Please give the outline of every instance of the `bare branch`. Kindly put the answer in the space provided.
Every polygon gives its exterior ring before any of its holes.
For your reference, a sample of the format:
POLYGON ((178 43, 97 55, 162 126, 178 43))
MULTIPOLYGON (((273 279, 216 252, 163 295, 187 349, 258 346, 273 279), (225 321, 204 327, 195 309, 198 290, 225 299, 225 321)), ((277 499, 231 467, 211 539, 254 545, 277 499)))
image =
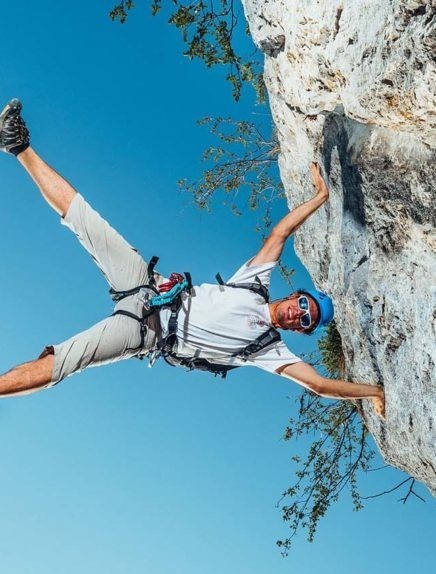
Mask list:
POLYGON ((413 479, 410 484, 409 489, 406 495, 398 501, 404 502, 403 503, 404 505, 407 501, 410 495, 413 495, 419 499, 423 502, 425 502, 425 500, 413 490, 413 487, 416 481, 416 479, 413 479))
POLYGON ((408 477, 408 478, 398 484, 394 487, 390 489, 371 496, 362 497, 362 500, 367 500, 377 498, 386 494, 393 492, 405 484, 409 482, 415 480, 411 477, 408 477))

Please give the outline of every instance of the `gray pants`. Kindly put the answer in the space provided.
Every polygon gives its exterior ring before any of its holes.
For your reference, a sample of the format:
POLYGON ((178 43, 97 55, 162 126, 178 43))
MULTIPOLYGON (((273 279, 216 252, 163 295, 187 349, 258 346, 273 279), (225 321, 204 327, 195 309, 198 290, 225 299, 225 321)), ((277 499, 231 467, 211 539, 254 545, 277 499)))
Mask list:
MULTIPOLYGON (((83 369, 133 357, 153 348, 160 333, 159 317, 154 313, 147 321, 147 328, 143 347, 141 343, 140 323, 132 318, 122 315, 111 316, 60 344, 47 347, 41 355, 54 354, 54 365, 50 387, 68 376, 83 369)), ((129 244, 77 193, 62 223, 74 232, 81 243, 89 253, 103 273, 111 288, 117 291, 124 291, 149 283, 147 264, 133 247, 129 244)), ((123 299, 116 304, 115 311, 125 310, 139 317, 143 317, 143 306, 137 293, 123 299)), ((159 285, 165 279, 155 273, 156 280, 159 285)))

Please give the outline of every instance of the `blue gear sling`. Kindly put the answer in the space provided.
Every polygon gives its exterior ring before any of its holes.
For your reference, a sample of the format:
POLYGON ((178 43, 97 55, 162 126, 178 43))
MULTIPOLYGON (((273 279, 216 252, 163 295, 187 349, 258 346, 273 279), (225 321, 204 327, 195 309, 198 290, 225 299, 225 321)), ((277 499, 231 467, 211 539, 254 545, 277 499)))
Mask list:
MULTIPOLYGON (((179 287, 162 296, 157 289, 154 278, 154 268, 159 258, 153 255, 148 266, 149 283, 126 291, 116 291, 111 288, 110 293, 113 300, 117 302, 124 298, 137 293, 142 289, 148 294, 148 306, 145 310, 142 318, 123 310, 116 311, 113 315, 121 314, 129 317, 139 322, 141 331, 141 342, 137 349, 143 348, 147 326, 146 321, 149 316, 162 308, 169 308, 171 313, 168 325, 168 333, 158 343, 155 351, 150 352, 153 356, 153 362, 158 358, 163 357, 166 362, 172 366, 211 372, 216 376, 226 377, 228 371, 240 367, 236 365, 224 365, 216 363, 209 359, 197 356, 188 357, 177 354, 177 337, 178 315, 182 302, 182 293, 191 294, 192 288, 191 274, 184 272, 185 279, 179 287)), ((281 340, 280 334, 272 326, 241 350, 229 355, 229 357, 237 357, 244 361, 248 361, 252 355, 281 340)), ((218 284, 228 287, 246 289, 259 295, 268 303, 270 299, 268 289, 263 285, 257 276, 254 283, 225 283, 219 273, 216 276, 218 284)))

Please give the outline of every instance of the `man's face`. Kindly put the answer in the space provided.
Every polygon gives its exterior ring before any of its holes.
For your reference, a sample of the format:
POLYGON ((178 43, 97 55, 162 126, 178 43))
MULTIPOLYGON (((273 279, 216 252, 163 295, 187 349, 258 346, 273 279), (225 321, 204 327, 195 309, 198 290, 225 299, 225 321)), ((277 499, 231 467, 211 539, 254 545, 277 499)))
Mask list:
POLYGON ((302 333, 311 331, 313 325, 317 323, 318 319, 318 307, 312 298, 305 294, 294 294, 281 302, 276 306, 275 317, 280 329, 297 331, 302 333), (311 323, 309 327, 305 328, 301 326, 300 318, 308 312, 304 309, 300 309, 298 301, 301 296, 306 297, 309 303, 309 311, 311 319, 311 323))

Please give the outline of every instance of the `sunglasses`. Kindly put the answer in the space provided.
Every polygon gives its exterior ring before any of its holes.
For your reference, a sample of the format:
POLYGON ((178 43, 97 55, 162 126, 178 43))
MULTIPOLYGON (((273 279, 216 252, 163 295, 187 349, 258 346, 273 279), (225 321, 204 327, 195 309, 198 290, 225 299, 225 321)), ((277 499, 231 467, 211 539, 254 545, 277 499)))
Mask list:
POLYGON ((298 298, 298 305, 299 309, 306 311, 303 315, 300 316, 300 323, 301 327, 308 329, 312 324, 312 319, 310 314, 310 310, 309 301, 307 297, 303 295, 298 298))

